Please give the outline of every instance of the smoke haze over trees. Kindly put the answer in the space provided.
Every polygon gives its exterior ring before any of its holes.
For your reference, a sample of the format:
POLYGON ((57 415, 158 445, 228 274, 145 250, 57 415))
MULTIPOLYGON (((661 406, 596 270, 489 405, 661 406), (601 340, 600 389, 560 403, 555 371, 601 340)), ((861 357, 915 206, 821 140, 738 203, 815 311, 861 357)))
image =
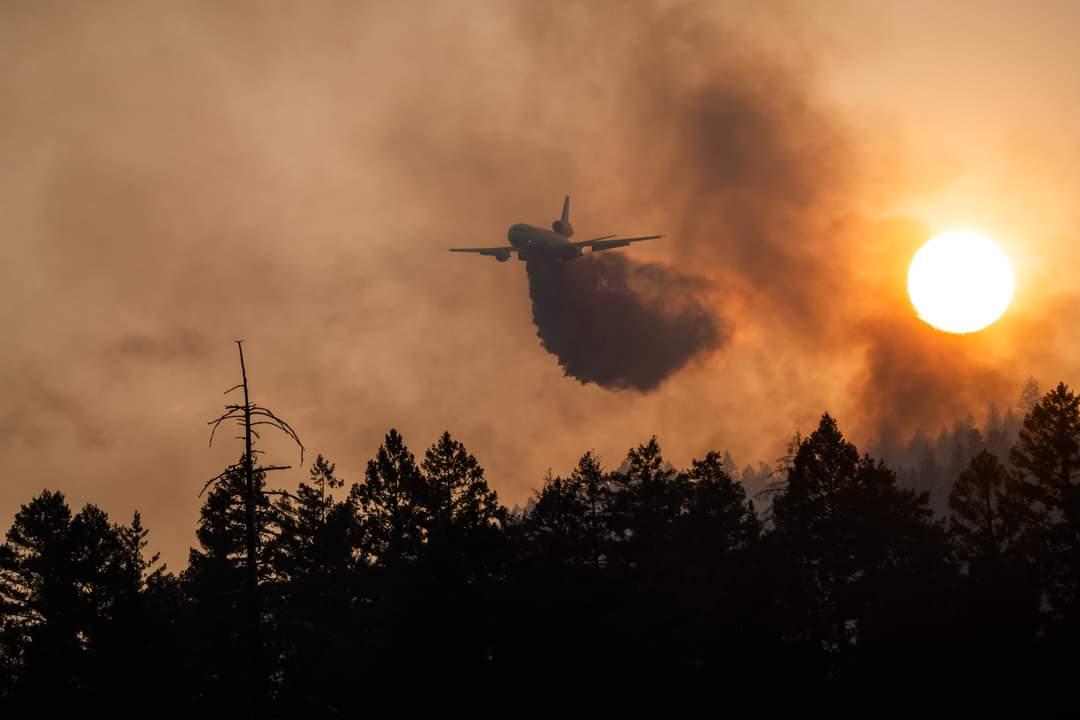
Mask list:
POLYGON ((680 467, 720 446, 744 463, 774 460, 792 428, 810 430, 823 406, 835 412, 861 447, 905 447, 919 429, 934 443, 942 426, 1013 402, 1022 376, 1076 378, 1080 353, 1059 318, 1075 314, 1075 288, 1023 258, 1038 254, 1050 269, 1075 266, 1075 242, 1051 242, 1077 223, 1048 199, 1075 185, 1075 162, 1062 169, 1076 122, 1053 123, 1072 84, 1032 61, 1046 47, 1075 52, 1053 34, 1072 25, 1028 16, 1029 34, 1007 33, 980 45, 947 31, 1002 21, 997 5, 956 21, 916 21, 929 49, 888 25, 907 3, 876 12, 761 4, 471 2, 467 4, 314 3, 304 9, 248 11, 201 1, 161 9, 124 0, 73 9, 60 2, 6 3, 0 10, 0 83, 1 233, 0 300, 6 331, 1 371, 0 458, 16 481, 0 484, 0 515, 11 520, 40 476, 62 477, 73 508, 91 501, 125 517, 138 506, 171 565, 184 564, 198 505, 186 482, 235 459, 224 448, 193 456, 208 403, 195 389, 228 366, 228 342, 243 336, 265 357, 260 392, 342 465, 361 466, 393 417, 410 437, 434 437, 448 426, 484 459, 502 499, 521 505, 546 467, 571 467, 584 444, 614 458, 624 439, 662 433, 667 455, 680 467), (589 267, 652 289, 634 296, 640 315, 597 318, 595 326, 635 320, 639 348, 578 358, 580 336, 536 328, 526 268, 445 253, 461 243, 500 244, 511 222, 545 223, 568 192, 575 198, 575 223, 582 236, 643 231, 668 235, 589 267), (912 250, 943 222, 983 222, 1017 262, 1022 295, 1003 320, 977 337, 945 338, 914 319, 903 292, 903 270, 912 250), (997 67, 992 86, 975 82, 951 63, 965 57, 997 67), (1000 84, 1032 90, 999 111, 1000 84), (959 210, 925 211, 940 189, 959 210), (966 167, 983 182, 976 193, 953 176, 966 167), (894 67, 932 67, 934 77, 908 77, 894 67), (1016 128, 1032 128, 1039 139, 1016 147, 1016 128), (971 132, 964 97, 989 135, 971 132), (912 117, 933 117, 932 133, 911 128, 912 117), (979 154, 955 158, 958 151, 970 137, 979 154), (662 289, 676 307, 654 306, 662 289))

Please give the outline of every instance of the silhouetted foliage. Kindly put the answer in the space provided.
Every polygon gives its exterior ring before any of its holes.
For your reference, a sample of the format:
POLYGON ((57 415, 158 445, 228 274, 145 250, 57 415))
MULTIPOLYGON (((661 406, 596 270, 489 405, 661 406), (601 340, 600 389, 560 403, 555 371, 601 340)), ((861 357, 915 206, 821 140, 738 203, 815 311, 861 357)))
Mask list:
POLYGON ((543 557, 556 561, 590 566, 595 570, 599 569, 610 545, 609 516, 611 489, 609 477, 603 472, 598 459, 591 451, 582 456, 569 478, 547 477, 524 521, 530 542, 543 557))
POLYGON ((1028 530, 1039 545, 1039 559, 1045 590, 1056 620, 1066 624, 1074 634, 1080 630, 1080 399, 1062 382, 1042 398, 1026 416, 1017 442, 1009 457, 1017 472, 1020 489, 1030 502, 1027 518, 1028 530))
POLYGON ((465 533, 485 531, 497 525, 503 514, 495 492, 488 488, 482 469, 474 456, 468 453, 464 446, 445 432, 426 453, 422 464, 424 483, 421 500, 426 511, 430 542, 442 541, 440 535, 453 531, 465 533))
POLYGON ((693 460, 691 469, 687 473, 687 507, 678 520, 685 550, 703 552, 714 555, 744 548, 759 538, 761 525, 743 487, 732 479, 725 469, 726 464, 715 451, 709 453, 701 460, 693 460))
POLYGON ((729 452, 709 451, 682 470, 666 461, 656 436, 630 449, 615 469, 606 469, 594 452, 585 453, 567 476, 549 473, 524 510, 503 509, 477 458, 446 432, 417 460, 393 429, 348 492, 333 463, 319 455, 294 491, 268 488, 266 472, 243 458, 218 477, 204 496, 188 565, 178 578, 159 565, 138 512, 129 525, 115 525, 93 504, 73 515, 61 494, 45 491, 20 508, 0 550, 0 692, 5 709, 107 708, 119 697, 144 705, 168 697, 170 715, 250 715, 249 568, 256 568, 265 715, 331 717, 401 711, 421 692, 455 710, 481 712, 537 695, 580 712, 632 709, 644 700, 724 709, 720 697, 760 701, 778 690, 791 699, 819 695, 885 697, 881 692, 950 696, 973 708, 989 704, 969 690, 992 681, 995 702, 1021 701, 1033 686, 1043 688, 1028 709, 1069 707, 1077 632, 1077 483, 1080 478, 1080 400, 1061 384, 1034 403, 1023 420, 991 409, 981 430, 970 421, 957 422, 935 439, 922 434, 895 451, 922 458, 914 470, 941 479, 953 471, 947 518, 934 518, 929 490, 905 487, 887 464, 857 450, 827 413, 809 435, 796 434, 777 466, 739 467, 729 452), (1002 448, 1015 432, 1007 466, 989 448, 1002 448))
POLYGON ((933 610, 924 604, 935 594, 934 582, 948 570, 941 564, 948 552, 942 527, 933 523, 927 495, 897 487, 895 474, 880 462, 861 455, 843 436, 833 418, 824 414, 817 429, 802 441, 791 463, 786 485, 773 502, 777 539, 791 559, 796 580, 789 595, 793 638, 805 643, 809 652, 820 654, 818 669, 823 671, 856 672, 866 667, 851 655, 878 654, 895 666, 927 659, 918 652, 916 631, 926 632, 927 627, 912 627, 911 619, 929 616, 933 610), (915 652, 917 659, 908 660, 908 652, 915 652))
POLYGON ((949 496, 948 502, 951 513, 949 528, 957 556, 964 562, 979 567, 993 568, 1000 565, 1008 555, 1015 552, 1020 532, 1019 490, 1011 480, 1006 469, 991 452, 984 450, 972 459, 967 469, 961 472, 949 496))
POLYGON ((403 562, 415 562, 426 539, 427 519, 424 513, 426 486, 413 455, 408 450, 401 435, 391 428, 375 457, 367 463, 364 483, 351 486, 350 497, 359 513, 363 542, 362 546, 367 553, 365 562, 393 567, 403 562))
POLYGON ((274 506, 275 533, 269 541, 269 565, 272 576, 268 605, 277 660, 275 688, 278 706, 285 715, 330 714, 341 705, 340 695, 348 692, 349 667, 347 659, 355 647, 355 638, 348 632, 353 616, 353 603, 359 582, 357 545, 359 530, 354 506, 348 499, 339 502, 332 492, 343 487, 344 481, 337 477, 335 466, 319 455, 310 467, 308 483, 300 483, 294 496, 284 494, 274 506))
POLYGON ((954 553, 966 570, 957 598, 961 611, 958 629, 971 655, 966 668, 973 681, 1001 673, 1014 679, 1024 670, 1018 661, 1028 653, 1036 636, 1040 592, 1022 526, 1026 502, 1015 479, 993 454, 984 450, 972 460, 954 485, 949 497, 950 516, 949 527, 954 553))
POLYGON ((143 634, 146 625, 153 625, 143 597, 149 584, 157 582, 161 573, 146 574, 157 558, 146 559, 143 553, 147 533, 137 512, 131 526, 113 525, 103 510, 89 504, 73 517, 62 493, 45 491, 20 508, 0 550, 0 593, 5 683, 14 700, 43 708, 61 709, 68 703, 95 706, 134 681, 149 681, 146 664, 154 658, 153 639, 143 634))

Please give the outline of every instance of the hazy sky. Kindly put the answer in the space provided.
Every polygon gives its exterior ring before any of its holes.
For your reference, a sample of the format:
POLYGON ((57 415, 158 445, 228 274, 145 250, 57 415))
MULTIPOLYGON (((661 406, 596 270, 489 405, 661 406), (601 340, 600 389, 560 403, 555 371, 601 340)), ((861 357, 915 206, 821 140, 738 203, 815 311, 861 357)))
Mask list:
MULTIPOLYGON (((1080 84, 1075 82, 1080 5, 1074 2, 832 2, 824 3, 503 2, 115 3, 0 3, 0 307, 5 343, 0 359, 0 517, 5 528, 18 505, 45 487, 65 490, 74 505, 93 500, 119 521, 140 508, 155 545, 178 570, 193 536, 202 482, 240 454, 228 437, 208 450, 205 422, 221 411, 222 391, 239 380, 233 340, 244 338, 255 399, 290 420, 313 454, 327 454, 347 481, 357 480, 388 428, 397 426, 418 456, 446 428, 477 454, 504 503, 522 503, 547 470, 565 472, 592 447, 610 467, 654 431, 677 465, 712 449, 730 449, 741 463, 775 459, 787 437, 828 408, 860 443, 938 425, 993 400, 1008 404, 1029 373, 1049 382, 1077 380, 1075 198, 1080 179, 1080 84), (511 222, 550 223, 569 192, 578 234, 665 232, 664 241, 617 251, 696 279, 709 306, 731 327, 730 340, 650 392, 609 391, 565 377, 537 339, 523 266, 444 252, 451 245, 500 244, 511 222), (995 237, 1017 266, 1018 296, 1004 319, 984 333, 959 339, 932 332, 914 319, 903 288, 908 258, 931 233, 957 225, 995 237)), ((299 460, 284 442, 266 442, 272 461, 299 460)), ((290 485, 307 474, 297 469, 274 478, 290 485)))

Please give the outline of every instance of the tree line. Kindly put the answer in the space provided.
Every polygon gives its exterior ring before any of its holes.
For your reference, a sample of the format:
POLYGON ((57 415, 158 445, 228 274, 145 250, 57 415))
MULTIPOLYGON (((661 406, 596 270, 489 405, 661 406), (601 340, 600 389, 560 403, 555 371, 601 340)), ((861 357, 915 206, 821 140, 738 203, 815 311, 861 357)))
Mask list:
POLYGON ((73 513, 62 492, 46 489, 19 508, 0 551, 0 697, 5 708, 45 710, 99 708, 113 715, 335 717, 379 708, 410 715, 423 701, 480 712, 549 703, 614 710, 646 701, 725 707, 736 698, 771 705, 814 698, 852 703, 889 697, 953 697, 969 708, 1013 701, 1051 709, 1072 706, 1080 623, 1080 398, 1061 384, 1030 403, 1008 448, 978 448, 953 477, 944 516, 933 513, 928 492, 903 486, 893 468, 854 447, 830 414, 795 444, 756 506, 718 451, 678 469, 665 461, 656 437, 633 448, 616 470, 588 451, 568 475, 548 476, 525 510, 503 507, 474 455, 446 432, 418 459, 392 429, 358 481, 346 486, 334 464, 319 455, 297 489, 272 489, 249 452, 208 486, 186 568, 170 573, 152 553, 140 516, 119 524, 92 503, 73 513))

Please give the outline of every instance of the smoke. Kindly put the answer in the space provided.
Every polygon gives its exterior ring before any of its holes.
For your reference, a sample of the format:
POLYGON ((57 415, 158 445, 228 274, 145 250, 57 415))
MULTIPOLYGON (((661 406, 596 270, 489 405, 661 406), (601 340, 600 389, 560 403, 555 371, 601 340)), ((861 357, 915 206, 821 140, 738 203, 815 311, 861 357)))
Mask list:
MULTIPOLYGON (((356 480, 390 425, 418 452, 448 428, 479 457, 504 502, 523 502, 549 467, 559 473, 590 448, 615 465, 629 446, 657 432, 672 463, 729 447, 741 463, 776 457, 785 438, 829 409, 855 439, 936 426, 991 399, 1010 399, 1026 375, 1068 380, 1080 354, 1066 323, 1076 303, 1031 302, 980 337, 948 339, 914 320, 903 291, 907 258, 930 230, 916 221, 879 218, 908 199, 894 139, 837 108, 817 73, 823 34, 811 29, 801 6, 785 3, 581 2, 309 3, 265 9, 197 0, 167 7, 119 0, 98 4, 0 3, 0 98, 0 231, 6 246, 0 281, 6 348, 0 359, 0 458, 11 481, 0 484, 0 520, 43 486, 62 487, 76 503, 94 500, 120 518, 139 507, 166 556, 183 563, 204 480, 235 459, 235 446, 206 447, 205 422, 220 411, 221 391, 238 381, 234 340, 244 339, 256 399, 286 417, 313 450, 335 460, 348 481, 356 480), (501 244, 510 223, 548 224, 567 193, 575 198, 574 226, 583 237, 661 232, 666 239, 585 257, 554 271, 446 253, 449 246, 501 244)), ((1076 183, 1033 167, 1022 175, 1031 194, 1076 183)), ((293 451, 267 437, 268 458, 293 451)), ((285 485, 306 477, 299 467, 276 478, 285 485)), ((844 22, 845 37, 861 37, 863 28, 844 22)), ((1067 249, 1054 269, 1076 263, 1067 249)))
POLYGON ((557 357, 566 374, 585 383, 592 382, 611 389, 655 390, 666 378, 696 357, 719 348, 730 336, 729 324, 718 318, 700 295, 705 285, 701 279, 679 274, 655 263, 637 264, 624 255, 610 252, 566 262, 527 262, 527 271, 534 321, 543 346, 557 357))

